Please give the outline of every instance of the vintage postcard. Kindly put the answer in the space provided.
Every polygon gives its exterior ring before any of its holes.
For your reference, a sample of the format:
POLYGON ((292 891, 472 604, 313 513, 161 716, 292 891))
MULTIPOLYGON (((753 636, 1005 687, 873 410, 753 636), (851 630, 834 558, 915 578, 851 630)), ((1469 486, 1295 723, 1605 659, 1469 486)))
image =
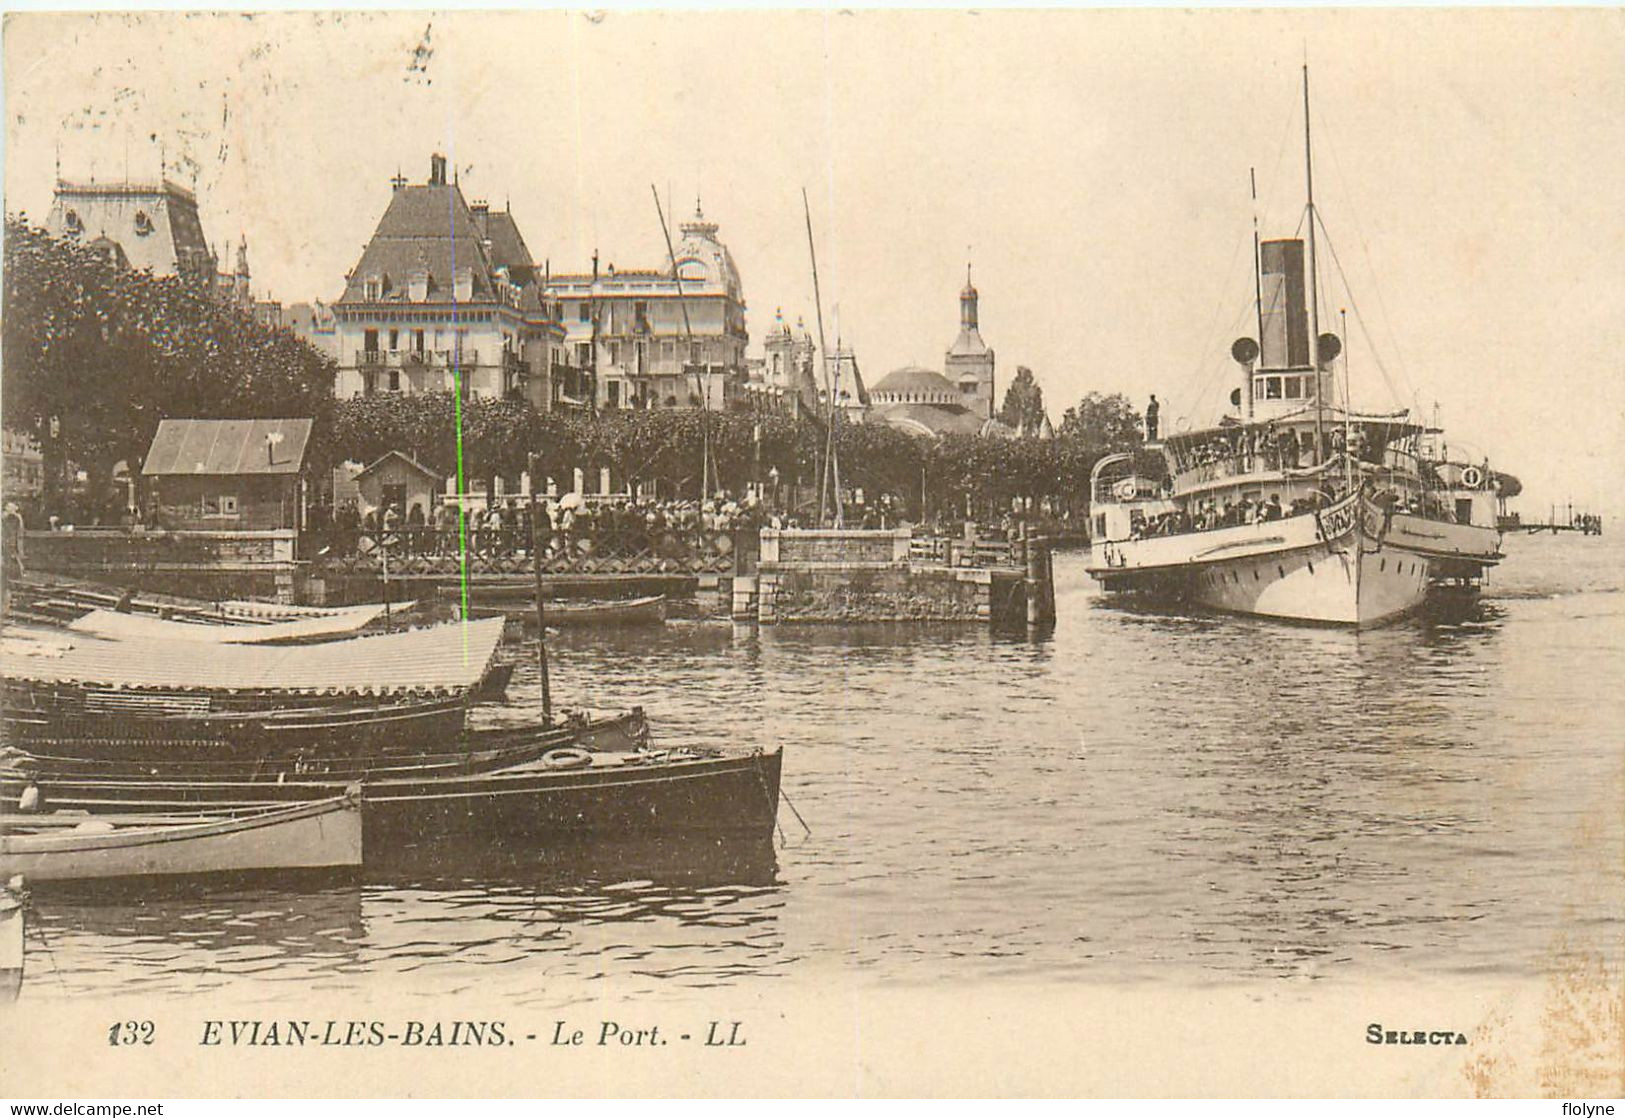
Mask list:
POLYGON ((1625 23, 1607 10, 824 11, 11 13, 4 22, 3 602, 0 673, 0 1092, 10 1100, 454 1096, 1539 1096, 1590 1106, 1625 1093, 1625 558, 1622 554, 1625 317, 1625 23))

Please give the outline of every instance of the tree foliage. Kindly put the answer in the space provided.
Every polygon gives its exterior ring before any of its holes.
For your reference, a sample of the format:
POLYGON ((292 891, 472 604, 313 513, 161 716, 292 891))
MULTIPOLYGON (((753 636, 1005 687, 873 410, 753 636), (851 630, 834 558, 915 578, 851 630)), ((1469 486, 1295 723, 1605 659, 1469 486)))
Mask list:
POLYGON ((1009 428, 1035 434, 1042 426, 1046 417, 1041 386, 1037 384, 1032 370, 1025 366, 1018 366, 1015 375, 1007 389, 998 419, 1009 428))
MULTIPOLYGON (((742 412, 705 415, 695 409, 621 410, 592 415, 572 412, 537 413, 521 402, 473 398, 461 405, 465 474, 469 480, 518 475, 533 451, 542 473, 568 485, 573 469, 610 468, 617 487, 630 480, 653 486, 663 493, 698 494, 707 431, 715 482, 736 495, 776 470, 782 486, 798 485, 801 500, 815 503, 828 431, 818 420, 742 412)), ((885 425, 844 422, 837 427, 835 444, 843 490, 863 489, 867 502, 889 495, 913 515, 994 513, 1021 496, 1081 509, 1090 470, 1107 447, 1075 437, 1046 439, 967 435, 924 438, 885 425)), ((451 394, 390 395, 341 400, 321 451, 327 459, 369 462, 398 448, 448 476, 456 470, 457 407, 451 394)))
POLYGON ((1120 392, 1107 396, 1097 392, 1089 392, 1073 407, 1068 408, 1064 414, 1059 434, 1106 452, 1133 451, 1143 440, 1143 420, 1141 415, 1120 392))
POLYGON ((202 287, 176 276, 159 277, 117 266, 104 255, 73 242, 59 240, 17 219, 6 219, 4 247, 3 382, 0 401, 8 428, 44 433, 56 426, 50 449, 104 474, 121 458, 137 469, 162 418, 313 417, 321 424, 331 406, 333 363, 287 331, 268 327, 212 298, 202 287))

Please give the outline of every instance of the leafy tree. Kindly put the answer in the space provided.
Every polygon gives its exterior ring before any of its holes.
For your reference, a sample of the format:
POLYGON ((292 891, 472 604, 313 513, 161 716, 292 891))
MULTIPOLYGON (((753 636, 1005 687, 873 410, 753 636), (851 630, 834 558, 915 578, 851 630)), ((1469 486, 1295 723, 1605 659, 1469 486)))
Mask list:
POLYGON ((1097 392, 1090 392, 1083 397, 1076 406, 1066 409, 1059 434, 1101 452, 1120 452, 1134 450, 1143 440, 1143 422, 1140 414, 1120 392, 1105 396, 1097 392))
POLYGON ((108 480, 113 465, 123 458, 136 473, 161 418, 311 417, 324 422, 331 405, 333 363, 285 330, 271 328, 220 302, 190 280, 123 269, 101 253, 7 217, 4 244, 4 317, 0 340, 5 372, 0 401, 8 427, 44 434, 49 476, 67 458, 83 463, 99 484, 108 480))
POLYGON ((1037 383, 1031 369, 1025 366, 1018 366, 1015 376, 1008 387, 998 418, 1008 427, 1030 433, 1037 433, 1045 419, 1042 389, 1037 383))

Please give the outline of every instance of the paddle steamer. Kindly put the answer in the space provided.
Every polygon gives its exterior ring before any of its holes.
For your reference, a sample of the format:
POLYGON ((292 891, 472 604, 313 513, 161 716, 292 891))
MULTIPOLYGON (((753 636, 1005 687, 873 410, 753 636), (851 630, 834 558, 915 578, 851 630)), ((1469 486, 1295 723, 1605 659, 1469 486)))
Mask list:
POLYGON ((1210 427, 1150 439, 1140 453, 1106 456, 1091 476, 1091 574, 1106 591, 1142 594, 1240 614, 1358 627, 1382 624, 1414 611, 1432 596, 1472 594, 1500 556, 1495 474, 1484 464, 1448 461, 1436 428, 1412 421, 1407 411, 1376 415, 1351 408, 1346 359, 1339 336, 1321 332, 1315 261, 1317 224, 1308 115, 1308 76, 1305 68, 1306 237, 1254 242, 1258 339, 1240 338, 1230 349, 1242 384, 1230 397, 1234 411, 1210 427))

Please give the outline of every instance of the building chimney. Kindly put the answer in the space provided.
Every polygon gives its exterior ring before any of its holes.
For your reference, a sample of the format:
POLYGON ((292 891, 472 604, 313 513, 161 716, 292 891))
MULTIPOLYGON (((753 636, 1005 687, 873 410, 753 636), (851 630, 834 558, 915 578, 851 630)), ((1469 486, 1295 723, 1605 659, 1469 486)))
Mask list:
POLYGON ((436 153, 431 155, 431 167, 429 181, 429 185, 445 185, 447 163, 445 155, 436 153))
POLYGON ((1261 367, 1278 369, 1309 366, 1310 361, 1308 319, 1306 299, 1304 242, 1296 238, 1263 242, 1261 249, 1261 284, 1262 354, 1261 367))

